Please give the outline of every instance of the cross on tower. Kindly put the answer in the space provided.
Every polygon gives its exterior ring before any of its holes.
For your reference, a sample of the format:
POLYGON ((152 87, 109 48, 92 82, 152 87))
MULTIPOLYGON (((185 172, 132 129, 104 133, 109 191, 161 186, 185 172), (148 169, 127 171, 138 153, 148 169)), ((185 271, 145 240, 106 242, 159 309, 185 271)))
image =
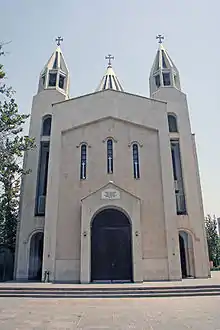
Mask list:
POLYGON ((63 40, 63 38, 59 36, 59 38, 58 36, 55 40, 58 46, 60 46, 60 45, 63 40))
POLYGON ((164 36, 163 36, 159 34, 160 35, 155 36, 157 37, 155 38, 160 40, 157 42, 161 44, 162 42, 163 39, 164 41, 164 36))
POLYGON ((110 54, 107 55, 109 56, 105 56, 105 59, 108 60, 108 66, 111 66, 111 60, 114 60, 114 56, 113 56, 110 54))

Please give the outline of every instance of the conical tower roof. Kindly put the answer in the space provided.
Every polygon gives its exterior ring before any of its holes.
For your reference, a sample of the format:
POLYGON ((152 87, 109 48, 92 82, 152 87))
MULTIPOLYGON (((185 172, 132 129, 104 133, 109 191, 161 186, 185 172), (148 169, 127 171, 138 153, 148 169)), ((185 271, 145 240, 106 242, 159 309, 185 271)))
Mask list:
POLYGON ((167 51, 161 42, 159 45, 157 53, 151 70, 151 74, 153 74, 159 70, 168 69, 172 69, 178 72, 178 71, 174 63, 171 59, 167 51))
POLYGON ((118 91, 123 91, 122 85, 120 84, 119 80, 114 71, 111 64, 111 60, 115 58, 114 57, 110 55, 109 55, 105 58, 109 60, 107 69, 96 91, 100 91, 110 89, 118 91))
POLYGON ((59 37, 56 39, 57 45, 57 46, 55 50, 52 54, 41 72, 39 82, 38 92, 41 92, 42 90, 49 89, 55 89, 68 96, 69 86, 69 71, 62 52, 60 46, 60 41, 63 41, 63 38, 59 37))
POLYGON ((47 69, 52 70, 57 70, 59 69, 66 73, 70 72, 69 71, 66 63, 61 49, 60 46, 57 46, 56 50, 54 51, 46 64, 43 69, 41 73, 42 75, 47 69))
POLYGON ((179 90, 181 90, 179 71, 178 70, 168 53, 163 44, 162 45, 162 40, 165 38, 158 34, 157 39, 159 39, 159 46, 152 67, 149 80, 150 82, 150 95, 153 95, 156 91, 162 87, 173 87, 179 90))

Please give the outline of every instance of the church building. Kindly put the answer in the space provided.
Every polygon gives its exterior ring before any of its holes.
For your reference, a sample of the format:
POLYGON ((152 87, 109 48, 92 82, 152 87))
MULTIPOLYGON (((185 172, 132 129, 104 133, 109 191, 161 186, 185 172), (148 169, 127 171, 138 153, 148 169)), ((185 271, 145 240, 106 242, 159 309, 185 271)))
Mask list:
POLYGON ((37 147, 26 153, 24 160, 24 169, 31 169, 31 173, 23 177, 21 192, 20 222, 18 227, 15 267, 15 276, 17 280, 48 280, 54 282, 84 283, 99 282, 136 282, 166 280, 180 280, 185 277, 206 278, 210 275, 206 239, 205 235, 203 207, 194 134, 191 131, 186 95, 181 90, 179 71, 162 43, 163 37, 158 35, 159 46, 149 76, 150 97, 128 93, 113 70, 111 55, 107 56, 108 64, 107 69, 96 91, 89 94, 71 98, 69 94, 69 72, 60 47, 61 37, 56 39, 58 46, 43 69, 40 75, 38 91, 33 99, 29 135, 35 138, 37 147))

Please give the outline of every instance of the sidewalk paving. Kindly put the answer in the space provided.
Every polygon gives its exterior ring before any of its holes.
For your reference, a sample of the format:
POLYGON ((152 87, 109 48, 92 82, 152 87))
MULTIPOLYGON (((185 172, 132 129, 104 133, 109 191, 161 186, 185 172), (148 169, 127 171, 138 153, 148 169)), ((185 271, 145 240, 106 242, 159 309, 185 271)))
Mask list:
MULTIPOLYGON (((72 299, 60 298, 0 298, 0 330, 98 330, 110 329, 123 330, 135 329, 140 330, 183 330, 187 329, 200 330, 220 330, 220 296, 210 297, 147 298, 103 298, 88 299, 86 298, 72 299)), ((212 272, 212 279, 191 279, 178 282, 155 282, 139 284, 126 284, 126 286, 144 286, 148 287, 155 286, 163 287, 167 286, 196 285, 213 285, 220 284, 220 272, 212 272)), ((1 283, 0 287, 4 288, 9 286, 18 287, 61 287, 74 288, 83 286, 67 284, 21 283, 11 282, 13 283, 1 283)), ((83 287, 99 287, 104 285, 92 284, 83 287)), ((114 288, 123 284, 113 284, 114 288)))

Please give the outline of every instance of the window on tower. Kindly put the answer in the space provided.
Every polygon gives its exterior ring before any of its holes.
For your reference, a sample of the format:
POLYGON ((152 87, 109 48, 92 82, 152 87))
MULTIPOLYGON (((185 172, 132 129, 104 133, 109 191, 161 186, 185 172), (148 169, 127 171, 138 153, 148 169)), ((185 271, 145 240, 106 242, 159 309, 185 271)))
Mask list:
POLYGON ((60 75, 59 78, 59 88, 64 89, 64 85, 65 77, 62 75, 60 75))
POLYGON ((49 159, 49 146, 50 146, 49 142, 44 142, 43 140, 40 145, 39 163, 38 172, 37 192, 36 201, 36 205, 35 214, 38 215, 45 215, 46 196, 47 190, 48 171, 49 159))
POLYGON ((160 87, 160 77, 161 76, 157 75, 155 77, 155 83, 158 88, 160 87))
POLYGON ((133 143, 133 171, 134 177, 135 179, 139 179, 140 177, 139 159, 139 154, 138 145, 136 142, 134 145, 133 143))
POLYGON ((178 80, 176 75, 174 75, 174 82, 176 87, 178 87, 178 80))
POLYGON ((171 84, 170 77, 170 73, 163 73, 163 82, 164 86, 170 86, 171 84))
POLYGON ((81 147, 81 154, 80 171, 80 178, 81 180, 85 180, 87 176, 87 146, 86 144, 82 144, 81 147))
POLYGON ((168 118, 169 132, 176 132, 176 133, 178 132, 177 121, 176 116, 172 114, 168 114, 168 118))
POLYGON ((49 86, 52 87, 56 86, 57 73, 50 73, 49 76, 49 86))
POLYGON ((171 140, 171 153, 173 169, 173 174, 175 190, 176 200, 176 210, 178 215, 180 215, 187 214, 186 203, 185 195, 184 190, 183 174, 182 172, 181 157, 179 140, 171 140))
POLYGON ((163 68, 167 68, 167 65, 166 64, 164 51, 162 49, 162 62, 163 68))
POLYGON ((113 141, 112 139, 108 139, 107 142, 107 173, 109 174, 113 173, 113 141))
POLYGON ((50 136, 51 130, 51 123, 52 119, 51 115, 46 115, 45 117, 44 115, 42 126, 42 136, 50 136))
POLYGON ((42 75, 42 84, 44 88, 45 85, 45 75, 46 74, 42 75))

